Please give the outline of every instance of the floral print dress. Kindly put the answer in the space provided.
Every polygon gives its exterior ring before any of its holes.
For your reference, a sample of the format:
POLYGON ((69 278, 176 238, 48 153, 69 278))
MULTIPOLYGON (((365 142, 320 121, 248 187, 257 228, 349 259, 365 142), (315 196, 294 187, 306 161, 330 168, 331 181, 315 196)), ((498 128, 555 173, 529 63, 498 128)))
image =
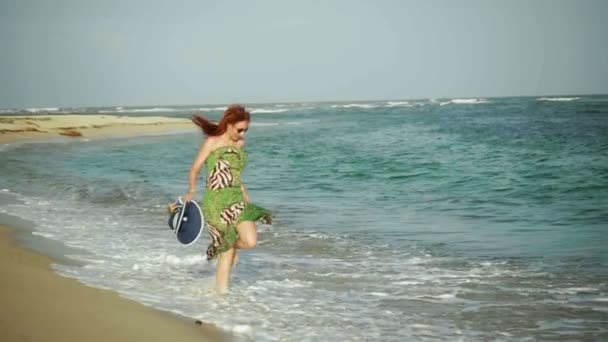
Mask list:
POLYGON ((246 202, 240 188, 241 184, 241 176, 247 161, 247 154, 243 148, 235 146, 225 146, 216 149, 210 153, 206 161, 207 176, 202 208, 205 222, 211 237, 211 242, 207 249, 207 258, 210 260, 231 248, 237 240, 238 234, 236 227, 243 221, 259 221, 266 223, 272 223, 272 214, 264 208, 246 202))

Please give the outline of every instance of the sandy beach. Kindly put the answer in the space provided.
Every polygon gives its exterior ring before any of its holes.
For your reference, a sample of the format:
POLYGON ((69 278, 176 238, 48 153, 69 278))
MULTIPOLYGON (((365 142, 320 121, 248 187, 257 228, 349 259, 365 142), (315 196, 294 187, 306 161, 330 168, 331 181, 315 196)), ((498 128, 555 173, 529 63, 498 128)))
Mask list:
POLYGON ((0 225, 0 334, 2 341, 12 342, 23 341, 60 341, 64 342, 77 341, 219 341, 227 339, 219 330, 209 325, 197 325, 193 321, 149 308, 127 299, 123 298, 112 292, 88 287, 73 279, 62 277, 53 272, 50 259, 20 247, 14 243, 13 229, 0 225))
POLYGON ((39 140, 45 140, 57 138, 92 138, 125 137, 137 135, 160 134, 170 132, 195 131, 195 127, 189 119, 181 118, 156 117, 152 116, 138 117, 107 115, 36 115, 34 116, 0 116, 0 143, 6 143, 18 141, 39 140))
MULTIPOLYGON (((51 268, 52 259, 18 246, 14 240, 14 229, 0 224, 0 308, 0 335, 3 341, 167 341, 211 341, 226 340, 226 335, 210 324, 197 325, 194 321, 150 308, 119 296, 113 292, 89 287, 75 280, 57 275, 51 268)), ((106 115, 42 115, 38 116, 0 116, 0 143, 31 141, 47 141, 55 139, 77 139, 122 137, 194 130, 194 125, 187 119, 159 117, 130 117, 106 115)))

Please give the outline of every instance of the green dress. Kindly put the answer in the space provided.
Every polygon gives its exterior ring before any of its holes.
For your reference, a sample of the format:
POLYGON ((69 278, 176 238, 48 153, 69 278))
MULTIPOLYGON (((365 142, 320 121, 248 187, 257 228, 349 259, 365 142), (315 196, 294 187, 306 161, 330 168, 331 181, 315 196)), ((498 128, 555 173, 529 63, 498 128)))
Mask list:
POLYGON ((242 221, 255 221, 259 220, 264 223, 272 223, 272 215, 268 210, 250 203, 246 203, 240 188, 241 184, 241 176, 247 161, 247 154, 241 147, 233 146, 225 146, 216 149, 210 153, 206 161, 207 176, 203 202, 203 211, 204 219, 211 237, 211 242, 207 249, 207 256, 209 260, 230 249, 237 241, 238 235, 236 228, 242 221))

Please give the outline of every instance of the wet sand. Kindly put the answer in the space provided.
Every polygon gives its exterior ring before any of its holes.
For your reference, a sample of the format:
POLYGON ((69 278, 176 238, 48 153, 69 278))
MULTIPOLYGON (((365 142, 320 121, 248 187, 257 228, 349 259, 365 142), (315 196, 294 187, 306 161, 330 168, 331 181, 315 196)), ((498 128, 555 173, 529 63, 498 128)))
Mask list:
POLYGON ((113 292, 89 287, 73 279, 63 277, 53 272, 50 259, 19 246, 14 242, 13 229, 0 224, 0 340, 15 342, 21 341, 70 342, 91 341, 130 341, 225 341, 229 337, 212 325, 206 324, 198 325, 192 320, 156 310, 122 297, 113 292))

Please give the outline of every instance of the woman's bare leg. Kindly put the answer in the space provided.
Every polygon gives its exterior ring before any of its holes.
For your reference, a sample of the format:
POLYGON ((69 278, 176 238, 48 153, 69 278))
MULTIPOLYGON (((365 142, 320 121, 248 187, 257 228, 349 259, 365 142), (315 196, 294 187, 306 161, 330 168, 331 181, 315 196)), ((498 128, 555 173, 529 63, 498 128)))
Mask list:
POLYGON ((230 278, 230 274, 232 266, 237 263, 238 259, 236 249, 250 249, 255 248, 257 241, 257 234, 255 222, 251 221, 243 221, 237 226, 238 238, 234 246, 234 247, 219 255, 216 270, 216 290, 220 293, 226 293, 228 290, 228 286, 230 278))
MULTIPOLYGON (((237 226, 237 230, 239 237, 234 245, 234 249, 251 249, 256 247, 257 241, 257 235, 256 226, 253 221, 245 221, 237 226)), ((237 251, 235 250, 235 253, 233 261, 233 266, 237 264, 239 259, 238 256, 237 251)))
POLYGON ((242 221, 237 227, 238 238, 235 244, 235 248, 240 249, 252 249, 256 247, 257 243, 257 233, 256 226, 255 222, 251 221, 242 221))
POLYGON ((223 294, 228 292, 228 286, 230 278, 230 274, 232 266, 234 261, 235 255, 235 250, 236 249, 232 248, 221 254, 218 257, 216 269, 216 278, 215 287, 218 292, 223 294))

